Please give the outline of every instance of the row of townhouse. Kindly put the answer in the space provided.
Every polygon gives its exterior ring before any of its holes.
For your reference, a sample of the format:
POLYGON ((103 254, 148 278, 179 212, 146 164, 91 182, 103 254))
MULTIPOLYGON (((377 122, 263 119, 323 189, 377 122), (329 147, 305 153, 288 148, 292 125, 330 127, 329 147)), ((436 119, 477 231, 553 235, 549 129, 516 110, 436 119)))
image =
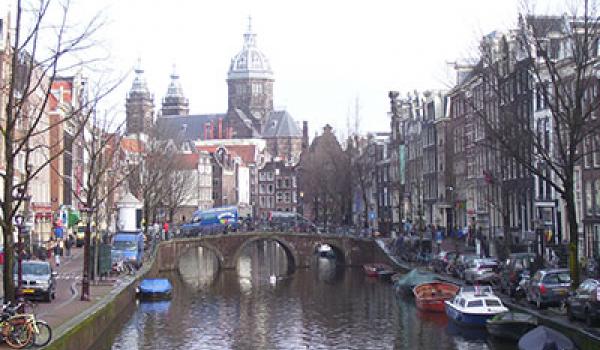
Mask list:
MULTIPOLYGON (((0 144, 0 168, 4 175, 8 165, 14 168, 13 185, 18 186, 24 183, 29 174, 34 174, 25 186, 21 186, 18 195, 24 200, 18 213, 25 217, 25 229, 29 234, 27 239, 34 245, 47 241, 51 237, 52 226, 55 221, 66 208, 79 209, 81 201, 85 196, 82 190, 83 179, 85 175, 84 142, 85 133, 81 132, 80 118, 75 115, 85 113, 85 107, 82 103, 86 95, 86 80, 82 75, 50 77, 44 74, 42 65, 31 65, 32 59, 27 52, 19 52, 16 69, 12 67, 12 54, 9 18, 8 14, 0 14, 0 102, 0 122, 4 131, 7 126, 7 108, 9 97, 9 82, 13 74, 17 82, 14 93, 16 101, 23 101, 14 106, 10 113, 15 117, 15 140, 26 140, 21 150, 16 156, 14 164, 7 164, 3 140, 0 144)), ((4 196, 4 186, 0 186, 0 196, 4 196)))
MULTIPOLYGON (((581 20, 562 16, 532 16, 522 19, 520 30, 490 33, 481 40, 482 56, 472 64, 456 64, 456 82, 450 90, 417 92, 402 96, 396 92, 390 92, 390 134, 382 138, 370 137, 359 146, 366 151, 380 149, 381 156, 372 155, 369 161, 373 163, 367 214, 360 215, 363 205, 354 206, 355 224, 363 224, 365 215, 369 216, 369 226, 385 234, 439 228, 447 232, 459 232, 482 236, 492 241, 500 237, 511 240, 513 244, 532 243, 543 233, 546 244, 559 245, 569 240, 569 233, 565 202, 552 183, 561 185, 551 167, 559 162, 557 149, 565 140, 552 109, 554 100, 552 76, 542 65, 541 54, 557 64, 569 80, 570 51, 575 45, 571 42, 581 28, 581 20), (523 131, 531 131, 532 139, 514 140, 515 144, 508 153, 497 143, 508 138, 495 136, 499 131, 511 135, 526 135, 523 131), (543 45, 536 57, 522 47, 523 37, 533 37, 543 45)), ((600 255, 600 139, 595 118, 597 111, 592 109, 588 130, 583 142, 576 147, 573 190, 576 206, 580 254, 588 256, 600 255)), ((591 68, 581 100, 592 106, 597 106, 599 86, 597 32, 591 31, 594 36, 590 49, 591 68)), ((360 188, 354 184, 355 200, 360 197, 360 188)))

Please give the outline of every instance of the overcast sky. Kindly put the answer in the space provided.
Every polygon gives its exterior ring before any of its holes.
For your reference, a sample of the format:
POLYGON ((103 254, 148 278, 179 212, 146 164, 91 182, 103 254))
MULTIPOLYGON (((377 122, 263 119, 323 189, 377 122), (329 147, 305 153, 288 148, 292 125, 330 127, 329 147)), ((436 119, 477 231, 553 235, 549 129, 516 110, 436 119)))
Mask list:
MULTIPOLYGON (((515 23, 519 6, 519 0, 502 0, 338 1, 331 0, 275 1, 109 0, 88 1, 78 0, 82 5, 77 11, 84 18, 102 7, 109 22, 100 35, 111 55, 111 65, 121 71, 131 71, 140 56, 149 87, 154 94, 157 108, 167 88, 172 67, 176 63, 185 94, 189 97, 191 114, 226 112, 227 105, 226 75, 232 57, 242 49, 242 35, 247 29, 247 17, 251 15, 254 32, 258 34, 257 45, 269 58, 275 75, 274 102, 276 108, 285 108, 297 121, 308 120, 311 136, 326 123, 330 123, 344 136, 349 110, 353 115, 357 96, 359 100, 362 132, 389 130, 387 92, 393 89, 405 93, 412 90, 441 89, 447 87, 453 76, 446 63, 471 55, 480 36, 496 29, 502 29, 515 23)), ((120 107, 119 112, 123 118, 126 93, 134 76, 130 75, 112 99, 120 107)))

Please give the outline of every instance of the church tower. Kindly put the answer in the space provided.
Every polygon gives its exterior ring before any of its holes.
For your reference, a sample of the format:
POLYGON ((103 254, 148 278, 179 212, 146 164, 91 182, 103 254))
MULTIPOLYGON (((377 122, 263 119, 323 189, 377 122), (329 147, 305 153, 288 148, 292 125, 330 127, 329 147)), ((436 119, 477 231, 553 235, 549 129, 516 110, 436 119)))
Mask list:
POLYGON ((128 135, 135 134, 148 134, 150 131, 154 123, 153 116, 154 102, 153 101, 154 97, 149 91, 145 79, 143 75, 144 71, 141 67, 139 60, 138 65, 135 70, 135 77, 131 88, 127 95, 126 102, 126 127, 128 135))
POLYGON ((175 66, 173 66, 173 72, 170 77, 171 77, 171 81, 168 88, 167 93, 162 101, 162 107, 161 112, 163 116, 180 115, 189 115, 189 101, 184 95, 179 79, 179 75, 176 73, 175 66))
POLYGON ((242 112, 255 130, 260 133, 261 132, 268 117, 273 110, 273 74, 268 59, 256 46, 256 34, 252 32, 251 21, 249 17, 248 31, 244 34, 244 44, 242 50, 232 58, 227 77, 228 91, 228 115, 230 115, 238 110, 242 112))

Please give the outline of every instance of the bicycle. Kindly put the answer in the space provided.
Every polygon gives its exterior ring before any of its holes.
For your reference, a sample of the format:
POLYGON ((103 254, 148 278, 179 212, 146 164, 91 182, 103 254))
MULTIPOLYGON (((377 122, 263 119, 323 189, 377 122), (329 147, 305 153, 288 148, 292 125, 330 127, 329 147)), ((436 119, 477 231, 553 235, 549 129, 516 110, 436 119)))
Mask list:
POLYGON ((21 303, 14 307, 10 307, 10 303, 4 307, 3 313, 7 314, 15 319, 21 320, 29 329, 33 333, 29 345, 33 345, 38 347, 42 347, 48 344, 52 338, 52 330, 47 322, 36 318, 35 313, 35 309, 36 305, 28 301, 21 303), (31 312, 25 312, 25 307, 30 308, 31 312))
POLYGON ((28 317, 16 316, 17 310, 21 305, 13 308, 10 304, 3 306, 2 313, 0 316, 0 335, 3 341, 12 348, 19 349, 25 348, 33 343, 33 335, 35 326, 35 322, 33 326, 28 317))

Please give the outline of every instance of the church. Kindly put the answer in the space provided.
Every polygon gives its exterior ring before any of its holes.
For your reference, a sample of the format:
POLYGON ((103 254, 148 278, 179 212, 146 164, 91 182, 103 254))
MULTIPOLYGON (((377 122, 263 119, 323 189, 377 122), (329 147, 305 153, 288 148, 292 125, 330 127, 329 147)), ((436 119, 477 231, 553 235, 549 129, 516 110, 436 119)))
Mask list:
POLYGON ((295 212, 298 204, 296 178, 296 168, 302 152, 308 145, 308 126, 306 121, 300 127, 286 110, 275 110, 273 106, 274 76, 268 59, 257 46, 256 36, 249 22, 247 31, 243 36, 243 47, 232 59, 227 73, 228 101, 226 113, 213 114, 189 114, 189 99, 185 95, 177 73, 173 71, 166 95, 162 98, 160 109, 155 117, 154 95, 149 90, 144 77, 144 72, 139 65, 135 70, 134 80, 126 99, 126 132, 129 138, 152 137, 172 140, 181 147, 181 152, 194 154, 200 160, 207 152, 211 158, 213 172, 211 200, 207 202, 205 198, 191 199, 185 206, 187 210, 232 204, 248 208, 254 217, 266 218, 272 210, 295 212), (228 158, 236 159, 234 167, 235 179, 215 178, 216 174, 225 174, 218 169, 223 163, 217 158, 222 157, 224 152, 228 158), (249 175, 241 175, 244 168, 249 175), (249 186, 245 188, 240 184, 246 182, 249 186), (225 188, 226 183, 231 184, 231 188, 225 188))
POLYGON ((212 114, 189 114, 189 100, 185 96, 176 72, 171 73, 171 80, 157 116, 154 118, 154 97, 150 92, 145 81, 141 67, 136 68, 134 81, 126 99, 126 112, 127 134, 147 134, 155 122, 161 133, 160 137, 173 139, 182 142, 223 139, 265 139, 267 153, 270 158, 296 163, 302 150, 303 140, 307 142, 308 131, 306 121, 301 129, 286 110, 275 110, 273 106, 274 76, 268 58, 257 48, 256 35, 249 24, 247 32, 243 36, 244 40, 242 50, 232 58, 226 80, 228 87, 228 105, 226 113, 212 114))

